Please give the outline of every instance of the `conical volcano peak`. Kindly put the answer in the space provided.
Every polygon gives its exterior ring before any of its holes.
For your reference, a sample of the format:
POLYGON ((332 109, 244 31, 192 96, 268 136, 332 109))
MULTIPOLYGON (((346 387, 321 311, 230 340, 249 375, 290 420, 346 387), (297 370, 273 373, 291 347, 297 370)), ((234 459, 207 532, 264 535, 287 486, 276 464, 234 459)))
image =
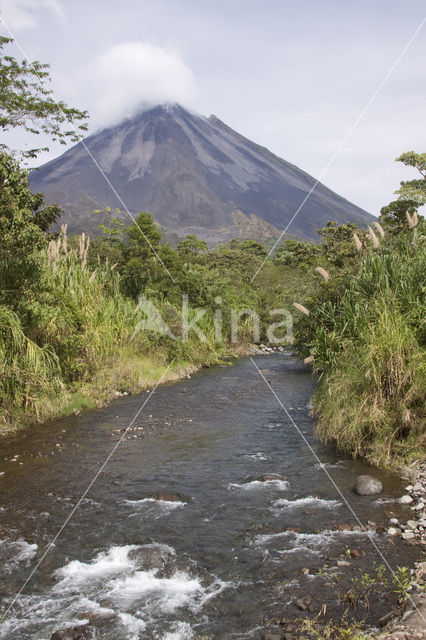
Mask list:
MULTIPOLYGON (((32 191, 43 191, 48 202, 59 202, 64 211, 61 222, 66 222, 71 232, 98 232, 99 218, 93 215, 94 209, 123 208, 117 193, 133 216, 144 210, 151 213, 156 221, 169 231, 181 237, 193 232, 211 245, 235 237, 253 237, 262 241, 278 237, 314 185, 316 179, 239 134, 214 115, 207 118, 189 110, 177 103, 166 103, 143 108, 135 115, 117 125, 92 134, 84 141, 96 163, 80 143, 30 175, 32 191)), ((330 219, 340 222, 356 222, 365 226, 373 217, 322 185, 318 183, 289 229, 292 235, 308 240, 317 239, 315 231, 330 219)))

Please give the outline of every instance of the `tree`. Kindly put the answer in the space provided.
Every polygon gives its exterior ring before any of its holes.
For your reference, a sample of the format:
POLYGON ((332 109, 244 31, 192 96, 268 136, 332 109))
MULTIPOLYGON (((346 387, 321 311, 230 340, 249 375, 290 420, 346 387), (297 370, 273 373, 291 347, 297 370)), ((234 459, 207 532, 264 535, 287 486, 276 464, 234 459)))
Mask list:
POLYGON ((57 206, 41 208, 43 201, 42 194, 33 195, 29 189, 27 172, 19 167, 18 163, 8 154, 1 152, 0 157, 0 300, 12 304, 18 303, 23 293, 29 290, 38 283, 41 269, 41 250, 47 243, 47 237, 44 231, 57 216, 59 210, 57 206))
MULTIPOLYGON (((4 46, 13 42, 13 39, 0 36, 0 129, 6 132, 15 128, 22 128, 27 132, 37 135, 41 133, 49 135, 53 141, 58 141, 64 145, 68 141, 75 142, 79 140, 87 129, 86 121, 88 117, 87 112, 68 107, 63 101, 57 102, 52 98, 52 91, 46 86, 49 79, 49 65, 35 61, 30 63, 26 61, 18 62, 13 56, 3 54, 4 46), (76 129, 68 128, 76 125, 76 129)), ((34 157, 41 151, 49 149, 44 147, 21 152, 22 157, 34 157)), ((8 149, 5 144, 1 144, 0 148, 4 150, 8 149)))
POLYGON ((406 181, 402 181, 400 188, 396 193, 399 194, 399 199, 403 200, 407 199, 417 201, 419 207, 426 203, 426 153, 417 153, 413 151, 407 151, 400 156, 395 160, 417 169, 422 177, 423 178, 406 181))
POLYGON ((360 233, 356 224, 350 223, 339 225, 335 222, 329 220, 324 228, 318 230, 318 234, 323 238, 320 249, 326 260, 335 266, 340 268, 358 259, 358 252, 353 239, 354 233, 360 233))
POLYGON ((411 217, 417 209, 419 204, 416 200, 408 199, 398 199, 381 208, 380 213, 379 220, 386 231, 395 236, 402 232, 409 232, 409 227, 407 221, 407 212, 411 217))
POLYGON ((186 238, 178 243, 177 248, 178 253, 183 256, 188 256, 196 254, 207 251, 208 247, 206 242, 197 238, 195 234, 191 234, 186 236, 186 238))
POLYGON ((163 267, 157 258, 159 251, 161 236, 161 232, 150 214, 146 212, 141 212, 136 218, 134 223, 124 230, 127 241, 124 245, 123 250, 123 254, 124 260, 122 285, 124 293, 131 296, 136 297, 145 290, 146 287, 158 277, 159 270, 163 270, 163 267))
POLYGON ((312 264, 318 259, 319 251, 318 245, 294 239, 287 239, 283 245, 279 246, 273 258, 273 262, 277 265, 281 264, 290 265, 296 267, 303 264, 307 266, 312 264))
POLYGON ((253 239, 247 239, 243 240, 238 238, 234 238, 227 242, 222 248, 228 250, 237 251, 237 250, 246 252, 262 258, 267 257, 267 252, 263 246, 257 241, 253 239))
POLYGON ((391 202, 381 209, 379 218, 386 230, 393 235, 397 235, 403 232, 408 232, 409 228, 408 219, 414 215, 418 208, 426 203, 426 153, 417 153, 413 151, 408 151, 400 155, 395 161, 401 162, 407 166, 417 169, 422 177, 421 178, 408 181, 401 181, 400 187, 395 193, 399 196, 397 200, 391 202))

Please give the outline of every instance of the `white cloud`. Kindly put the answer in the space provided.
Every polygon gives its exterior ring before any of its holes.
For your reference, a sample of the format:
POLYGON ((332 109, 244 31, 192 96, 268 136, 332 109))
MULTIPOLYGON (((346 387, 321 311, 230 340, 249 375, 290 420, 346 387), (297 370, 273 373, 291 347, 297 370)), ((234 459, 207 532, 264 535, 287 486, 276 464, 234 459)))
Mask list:
POLYGON ((4 19, 5 24, 12 32, 27 29, 33 29, 39 25, 40 9, 50 10, 63 20, 65 16, 62 6, 58 0, 1 0, 0 5, 0 17, 4 19))
POLYGON ((195 92, 195 84, 192 72, 177 53, 167 51, 148 42, 125 42, 111 47, 99 56, 89 65, 84 77, 86 107, 91 115, 91 124, 98 128, 111 125, 131 116, 144 107, 162 103, 178 103, 186 105, 191 102, 195 92))

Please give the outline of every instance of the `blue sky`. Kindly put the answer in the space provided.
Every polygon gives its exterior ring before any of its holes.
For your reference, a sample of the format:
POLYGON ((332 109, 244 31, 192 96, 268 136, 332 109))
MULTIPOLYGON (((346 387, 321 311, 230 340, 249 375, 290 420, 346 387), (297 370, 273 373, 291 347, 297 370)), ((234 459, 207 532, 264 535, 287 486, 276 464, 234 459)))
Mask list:
MULTIPOLYGON (((424 1, 362 0, 259 1, 255 0, 123 0, 121 4, 107 0, 0 0, 0 12, 28 57, 50 63, 55 96, 91 112, 91 131, 115 122, 146 103, 177 101, 204 115, 215 114, 239 132, 318 178, 361 112, 426 15, 424 1)), ((417 36, 375 100, 322 179, 326 185, 374 214, 392 199, 400 180, 413 174, 393 160, 406 149, 425 150, 426 137, 424 124, 426 90, 424 63, 426 56, 426 24, 417 36)), ((49 158, 64 150, 52 148, 49 158)))

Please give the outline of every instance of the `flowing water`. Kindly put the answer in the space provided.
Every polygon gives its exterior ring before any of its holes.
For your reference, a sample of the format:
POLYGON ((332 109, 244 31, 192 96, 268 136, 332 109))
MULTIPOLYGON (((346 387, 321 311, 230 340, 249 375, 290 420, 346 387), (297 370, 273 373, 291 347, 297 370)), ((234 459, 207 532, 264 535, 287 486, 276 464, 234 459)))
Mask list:
MULTIPOLYGON (((123 432, 138 411, 148 394, 120 398, 107 408, 58 420, 1 440, 0 475, 0 575, 1 611, 7 613, 0 628, 0 638, 49 639, 55 630, 90 621, 99 638, 115 640, 135 638, 174 640, 202 637, 225 639, 259 638, 264 621, 275 613, 297 615, 294 598, 307 593, 313 595, 312 611, 326 601, 331 611, 337 600, 325 577, 324 564, 336 570, 336 560, 354 547, 364 554, 359 567, 383 563, 374 542, 392 566, 412 562, 417 550, 401 541, 396 544, 381 534, 338 530, 341 523, 358 523, 248 358, 229 366, 219 366, 196 374, 192 379, 159 387, 45 558, 10 608, 16 594, 123 432), (179 495, 176 502, 154 499, 164 492, 179 495), (260 480, 264 474, 280 474, 265 482, 260 480)), ((308 406, 316 382, 308 370, 287 353, 254 359, 362 522, 386 523, 391 512, 399 515, 403 509, 392 501, 403 489, 395 474, 374 472, 384 483, 382 497, 356 497, 352 490, 357 474, 372 472, 362 464, 342 459, 316 440, 308 406)))

